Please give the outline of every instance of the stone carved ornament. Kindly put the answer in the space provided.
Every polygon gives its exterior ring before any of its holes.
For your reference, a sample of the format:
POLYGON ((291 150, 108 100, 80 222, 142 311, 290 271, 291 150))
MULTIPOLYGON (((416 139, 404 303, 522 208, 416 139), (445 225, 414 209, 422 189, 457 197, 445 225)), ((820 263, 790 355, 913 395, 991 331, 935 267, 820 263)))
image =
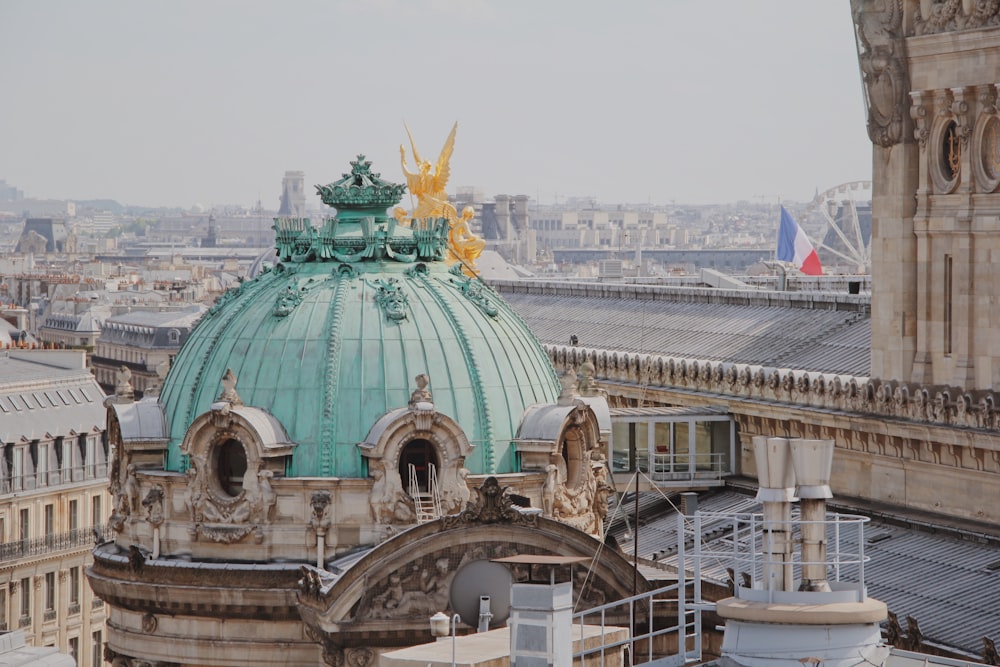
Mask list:
POLYGON ((202 536, 212 541, 230 543, 238 541, 253 533, 256 541, 261 542, 263 538, 262 526, 271 522, 278 498, 271 483, 273 475, 260 455, 259 447, 232 408, 242 406, 242 402, 236 391, 236 377, 228 368, 222 380, 223 390, 209 416, 210 427, 187 446, 189 459, 185 504, 192 521, 190 531, 192 540, 202 536), (232 497, 221 489, 215 467, 220 456, 214 451, 233 441, 242 447, 246 457, 246 471, 242 479, 242 490, 232 497))
POLYGON ((921 0, 913 24, 913 35, 926 35, 953 31, 968 30, 1000 25, 1000 0, 976 0, 972 2, 957 0, 921 0))
POLYGON ((435 410, 431 392, 428 388, 431 379, 425 374, 419 374, 415 379, 416 389, 412 392, 407 408, 401 411, 387 423, 375 425, 361 448, 368 461, 369 472, 372 482, 369 501, 372 517, 377 524, 387 526, 411 524, 416 520, 415 504, 406 492, 405 484, 399 473, 399 459, 406 445, 416 439, 425 439, 432 444, 441 466, 437 473, 437 486, 443 515, 458 512, 464 508, 472 495, 466 479, 470 473, 464 466, 465 456, 471 449, 463 431, 453 420, 435 410))
MULTIPOLYGON (((703 389, 717 394, 782 402, 801 407, 813 407, 886 416, 931 424, 959 426, 992 431, 1000 430, 1000 414, 995 393, 990 390, 966 390, 961 388, 884 381, 874 378, 836 375, 825 377, 821 389, 816 389, 818 374, 813 372, 764 368, 765 376, 773 379, 758 388, 753 382, 747 386, 714 377, 703 385, 703 389), (811 392, 799 392, 797 387, 809 384, 811 392), (775 387, 773 378, 781 378, 780 383, 775 387)), ((584 348, 547 345, 546 348, 557 370, 561 365, 578 367, 585 361, 595 367, 594 376, 604 381, 620 384, 635 384, 624 370, 614 368, 603 351, 584 348), (560 349, 564 353, 560 364, 560 349)), ((670 369, 689 364, 689 360, 660 356, 652 366, 655 371, 649 378, 648 386, 672 389, 684 388, 685 384, 675 375, 671 377, 670 369)), ((756 375, 757 366, 735 363, 730 368, 738 378, 743 370, 756 375)), ((636 354, 629 358, 656 356, 636 354)))
POLYGON ((499 542, 486 544, 478 544, 467 550, 460 556, 451 555, 447 550, 426 555, 389 574, 386 578, 372 583, 352 611, 352 619, 356 621, 408 619, 424 619, 437 612, 449 609, 451 582, 458 570, 469 562, 513 556, 524 551, 517 551, 517 545, 499 542))
POLYGON ((902 0, 852 0, 851 5, 856 31, 861 69, 867 106, 867 127, 870 139, 874 144, 884 147, 889 147, 903 140, 905 120, 909 114, 908 87, 902 24, 903 18, 902 0))

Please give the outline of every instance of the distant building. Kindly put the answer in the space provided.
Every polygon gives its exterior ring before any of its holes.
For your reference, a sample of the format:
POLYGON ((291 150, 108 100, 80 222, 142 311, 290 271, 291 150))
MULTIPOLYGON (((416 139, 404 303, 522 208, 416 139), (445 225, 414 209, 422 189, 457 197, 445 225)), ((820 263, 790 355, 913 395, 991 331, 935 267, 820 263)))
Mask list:
POLYGON ((161 382, 159 372, 165 372, 197 321, 207 311, 204 305, 194 305, 186 308, 161 311, 138 311, 112 316, 103 322, 91 363, 97 379, 104 390, 110 393, 114 390, 118 373, 123 366, 129 368, 132 374, 131 381, 136 395, 141 397, 147 390, 161 382))
POLYGON ((31 253, 40 254, 66 251, 68 234, 64 220, 52 218, 29 218, 25 222, 22 232, 15 249, 16 253, 31 253))
POLYGON ((7 184, 5 180, 0 179, 0 201, 16 202, 22 200, 24 196, 23 191, 20 190, 12 185, 7 184))
POLYGON ((305 192, 304 187, 305 177, 303 171, 286 171, 282 183, 282 193, 280 201, 279 215, 294 217, 305 217, 305 192))
POLYGON ((62 345, 68 347, 93 349, 100 334, 103 321, 109 316, 111 311, 109 305, 99 304, 79 303, 79 307, 67 312, 54 312, 45 317, 42 324, 39 328, 38 337, 44 343, 62 345))
POLYGON ((107 490, 107 444, 105 433, 104 395, 84 364, 84 353, 77 351, 0 351, 0 570, 0 630, 22 629, 30 646, 53 646, 74 657, 81 667, 102 666, 105 614, 103 601, 92 594, 85 580, 85 571, 91 563, 95 536, 103 536, 110 511, 110 497, 107 490))

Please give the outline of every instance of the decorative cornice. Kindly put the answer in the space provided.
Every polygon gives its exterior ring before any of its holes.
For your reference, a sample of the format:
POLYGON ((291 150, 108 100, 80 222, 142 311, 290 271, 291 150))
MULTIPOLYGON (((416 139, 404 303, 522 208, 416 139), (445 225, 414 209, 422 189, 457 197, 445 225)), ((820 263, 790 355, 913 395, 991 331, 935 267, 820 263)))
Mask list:
POLYGON ((997 396, 992 390, 965 390, 958 387, 904 383, 874 378, 765 367, 756 365, 689 359, 650 354, 628 353, 560 345, 544 345, 557 370, 576 367, 585 362, 593 363, 595 370, 594 377, 606 382, 684 391, 694 391, 778 403, 801 409, 821 409, 892 418, 927 424, 1000 432, 1000 412, 997 408, 997 396))

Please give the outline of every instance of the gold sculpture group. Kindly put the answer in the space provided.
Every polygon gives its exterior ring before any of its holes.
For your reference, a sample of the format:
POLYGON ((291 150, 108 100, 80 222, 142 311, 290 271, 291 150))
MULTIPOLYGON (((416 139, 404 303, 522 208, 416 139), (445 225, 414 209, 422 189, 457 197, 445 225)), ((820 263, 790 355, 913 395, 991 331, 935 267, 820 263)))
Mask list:
POLYGON ((402 224, 409 224, 412 219, 446 218, 449 223, 448 263, 461 262, 464 272, 471 276, 476 275, 475 262, 485 246, 485 241, 473 234, 469 226, 476 211, 470 206, 466 206, 460 216, 454 205, 449 202, 446 188, 450 173, 450 160, 453 150, 457 127, 457 121, 448 136, 435 165, 421 158, 417 150, 410 131, 406 128, 417 170, 413 173, 407 168, 405 146, 400 146, 401 164, 411 196, 416 198, 413 211, 409 213, 401 207, 394 208, 394 217, 402 224))

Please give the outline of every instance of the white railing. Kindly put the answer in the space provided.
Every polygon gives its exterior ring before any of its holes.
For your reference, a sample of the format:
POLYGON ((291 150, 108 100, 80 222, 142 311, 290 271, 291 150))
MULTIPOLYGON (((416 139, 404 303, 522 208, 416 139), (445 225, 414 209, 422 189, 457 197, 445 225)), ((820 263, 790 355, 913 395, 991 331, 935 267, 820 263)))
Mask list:
MULTIPOLYGON (((613 661, 618 653, 627 647, 629 658, 625 663, 636 666, 651 663, 664 667, 674 667, 702 660, 702 612, 715 606, 702 601, 701 565, 699 559, 687 556, 683 538, 678 545, 677 561, 678 567, 677 582, 656 590, 602 605, 573 614, 573 622, 580 626, 581 648, 573 654, 574 664, 604 665, 606 660, 613 661), (583 639, 585 625, 599 626, 601 639, 596 646, 586 649, 583 639), (608 637, 608 628, 616 628, 625 624, 630 631, 628 639, 612 641, 608 637), (672 614, 669 607, 675 607, 672 614)), ((679 526, 683 526, 684 516, 679 514, 679 526)))
POLYGON ((870 558, 864 554, 864 525, 871 520, 862 516, 827 513, 825 521, 803 522, 795 510, 788 524, 765 521, 761 513, 732 514, 697 512, 694 516, 680 517, 679 530, 688 544, 693 544, 695 556, 704 571, 725 571, 734 580, 734 596, 759 598, 762 591, 769 602, 783 593, 774 589, 774 580, 764 573, 790 565, 793 581, 801 579, 802 565, 824 565, 832 589, 846 594, 855 601, 863 601, 866 595, 865 582, 865 564, 870 558), (795 542, 801 526, 809 523, 825 526, 827 543, 825 560, 821 562, 803 561, 800 552, 796 551, 783 559, 779 558, 782 543, 788 540, 787 532, 790 528, 795 542), (706 543, 701 539, 710 526, 713 533, 724 533, 727 537, 706 543))
POLYGON ((694 581, 674 584, 649 592, 574 614, 574 623, 580 626, 580 649, 573 653, 573 664, 585 665, 623 664, 615 657, 626 647, 630 657, 624 664, 641 665, 655 661, 658 666, 682 665, 688 662, 701 661, 702 605, 695 604, 693 597, 688 599, 696 585, 694 581), (600 627, 599 644, 586 649, 583 639, 586 625, 600 627), (624 625, 632 630, 626 639, 609 640, 609 632, 624 625), (676 606, 676 623, 668 624, 668 611, 658 611, 668 606, 676 606))
POLYGON ((653 481, 664 481, 685 480, 703 478, 719 478, 728 473, 726 469, 726 454, 705 452, 692 454, 684 453, 656 453, 648 455, 645 461, 640 459, 639 464, 640 469, 644 468, 653 481))
POLYGON ((414 504, 417 523, 422 523, 439 518, 443 515, 441 497, 436 470, 436 466, 432 463, 428 463, 427 491, 421 491, 418 475, 414 464, 408 464, 408 490, 410 497, 414 504))

